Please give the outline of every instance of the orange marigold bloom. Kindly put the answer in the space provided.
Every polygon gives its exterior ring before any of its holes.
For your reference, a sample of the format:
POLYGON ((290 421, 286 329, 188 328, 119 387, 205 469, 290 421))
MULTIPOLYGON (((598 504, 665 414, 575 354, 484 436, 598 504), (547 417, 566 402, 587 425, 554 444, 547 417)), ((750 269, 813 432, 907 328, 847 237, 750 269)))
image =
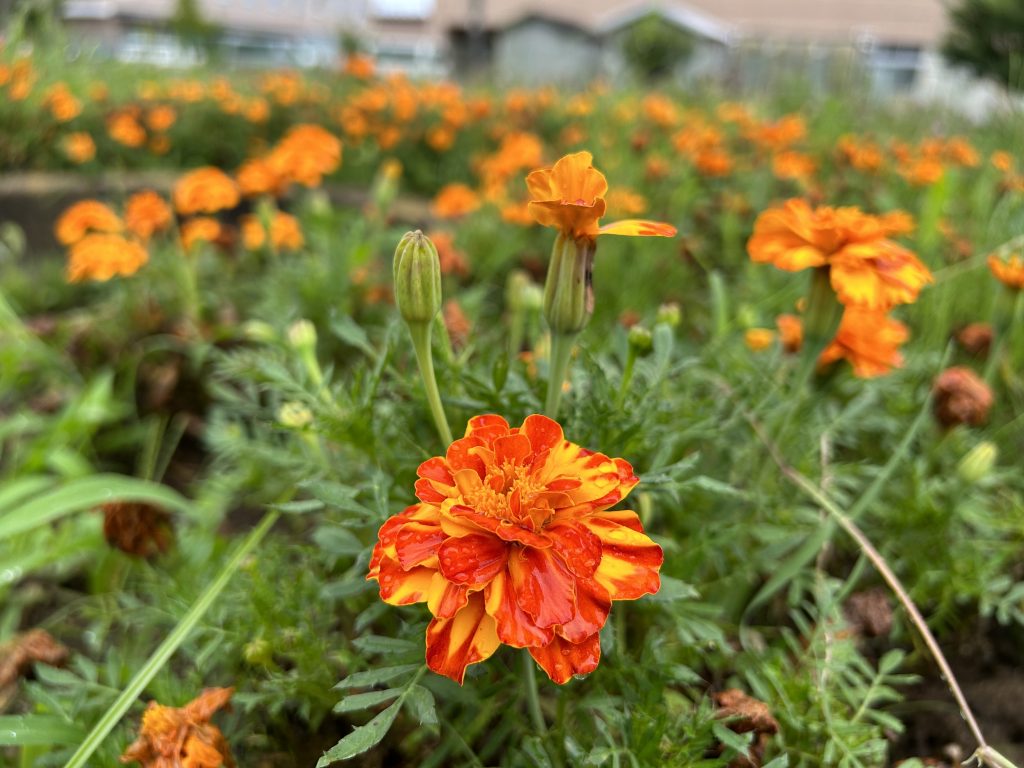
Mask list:
POLYGON ((764 328, 752 328, 745 331, 744 336, 744 341, 746 345, 751 351, 758 352, 768 349, 774 341, 775 337, 775 332, 770 329, 764 328))
POLYGON ((267 194, 278 196, 284 193, 288 184, 287 179, 282 178, 277 169, 265 158, 257 158, 246 161, 238 170, 236 176, 239 188, 244 196, 249 197, 267 194))
POLYGON ((125 222, 128 230, 144 242, 149 240, 153 234, 164 230, 172 224, 173 214, 167 202, 158 194, 151 190, 145 190, 132 195, 128 200, 125 207, 125 222))
POLYGON ((798 271, 811 267, 829 267, 832 287, 841 303, 873 309, 886 309, 896 304, 913 302, 922 287, 933 281, 930 271, 911 251, 888 239, 888 235, 907 231, 912 224, 908 216, 901 212, 879 216, 865 214, 855 207, 835 208, 823 206, 813 209, 804 200, 792 199, 782 206, 762 212, 755 221, 754 232, 748 244, 748 251, 754 262, 769 263, 786 271, 798 271))
POLYGON ((81 240, 90 232, 120 232, 123 228, 122 221, 113 210, 106 205, 96 200, 84 200, 74 204, 64 211, 56 223, 55 228, 55 236, 62 245, 71 245, 81 240))
POLYGON ((794 151, 785 151, 774 155, 772 165, 773 173, 776 178, 783 180, 804 180, 814 175, 817 169, 817 165, 814 159, 806 154, 794 151))
POLYGON ((148 558, 167 551, 173 540, 173 532, 170 515, 160 508, 150 504, 139 502, 108 502, 101 507, 104 516, 103 529, 104 536, 109 545, 136 557, 148 558))
POLYGON ((846 307, 836 337, 820 356, 818 365, 822 368, 838 360, 845 359, 850 363, 856 376, 863 378, 870 378, 888 373, 892 368, 902 365, 902 357, 898 349, 909 337, 909 332, 903 324, 889 317, 886 312, 853 307, 846 307))
POLYGON ((361 54, 352 54, 347 59, 344 66, 344 72, 358 79, 368 79, 373 76, 375 69, 375 63, 373 58, 369 56, 361 54))
POLYGON ((164 132, 168 130, 173 126, 177 119, 177 113, 175 109, 168 105, 161 105, 151 108, 145 118, 146 124, 150 130, 157 132, 164 132))
POLYGON ((674 236, 677 229, 665 223, 632 219, 611 223, 602 227, 597 224, 606 211, 605 195, 609 186, 604 175, 592 166, 591 152, 583 151, 562 157, 553 167, 534 171, 527 176, 526 182, 530 195, 529 210, 537 223, 559 229, 566 237, 591 239, 603 234, 638 236, 674 236))
POLYGON ((83 132, 75 132, 64 137, 62 144, 63 150, 68 159, 77 164, 81 164, 90 161, 95 157, 96 149, 95 144, 90 134, 83 132))
POLYGON ((476 192, 467 185, 460 183, 446 184, 438 193, 433 200, 432 208, 435 215, 444 219, 452 219, 461 217, 476 210, 480 207, 480 199, 476 192))
POLYGON ((116 234, 89 234, 76 242, 70 249, 67 270, 67 278, 69 282, 77 282, 89 279, 97 281, 105 281, 116 275, 129 276, 133 274, 148 261, 148 254, 145 248, 138 243, 116 234))
POLYGON ((222 235, 221 223, 216 219, 211 217, 196 217, 183 223, 180 228, 180 237, 183 248, 187 251, 192 250, 198 242, 214 242, 222 235))
POLYGON ((309 124, 301 124, 292 127, 281 139, 269 155, 268 160, 279 176, 308 187, 317 187, 321 182, 323 176, 334 172, 340 166, 342 157, 342 144, 339 139, 319 125, 309 124))
POLYGON ((82 104, 71 92, 65 83, 57 83, 48 89, 44 98, 44 102, 49 108, 54 119, 60 122, 67 122, 78 116, 82 111, 82 104))
POLYGON ((527 650, 556 684, 595 670, 600 658, 599 632, 608 617, 612 600, 634 600, 659 590, 663 551, 645 533, 635 511, 611 509, 639 482, 628 462, 589 451, 566 440, 559 424, 544 416, 531 415, 516 429, 496 414, 471 418, 464 437, 452 443, 444 457, 433 457, 419 466, 416 493, 420 502, 391 518, 381 527, 367 578, 379 581, 381 599, 398 606, 425 601, 434 617, 426 632, 426 658, 429 668, 462 684, 467 665, 487 660, 502 643, 527 650))
POLYGON ((1014 158, 1010 153, 1002 150, 997 150, 991 154, 990 161, 993 167, 1002 172, 1006 173, 1012 170, 1014 165, 1014 158))
POLYGON ((994 254, 988 257, 987 263, 993 275, 1007 287, 1016 290, 1024 290, 1024 261, 1020 254, 1014 254, 1004 259, 994 254))
POLYGON ((217 167, 207 166, 188 172, 176 182, 173 192, 174 207, 180 214, 211 213, 236 207, 240 200, 239 190, 234 181, 217 167))
POLYGON ((785 352, 790 353, 794 353, 799 352, 802 347, 803 339, 803 333, 802 322, 798 316, 790 314, 783 314, 776 317, 776 325, 779 331, 782 346, 785 352))
POLYGON ((122 763, 136 762, 147 768, 234 768, 235 763, 226 740, 219 728, 209 722, 214 713, 228 704, 234 688, 205 689, 194 701, 180 708, 164 706, 152 700, 143 715, 138 738, 125 751, 120 759, 122 763))
MULTIPOLYGON (((288 250, 296 250, 302 247, 304 243, 304 237, 298 221, 293 215, 278 211, 271 220, 270 231, 270 237, 271 243, 275 249, 288 250)), ((253 215, 243 217, 241 226, 243 243, 248 250, 255 250, 263 247, 266 241, 266 232, 260 219, 253 215)))
POLYGON ((125 112, 119 112, 107 119, 107 127, 108 133, 112 139, 125 146, 134 148, 143 145, 146 139, 146 131, 133 114, 125 112))

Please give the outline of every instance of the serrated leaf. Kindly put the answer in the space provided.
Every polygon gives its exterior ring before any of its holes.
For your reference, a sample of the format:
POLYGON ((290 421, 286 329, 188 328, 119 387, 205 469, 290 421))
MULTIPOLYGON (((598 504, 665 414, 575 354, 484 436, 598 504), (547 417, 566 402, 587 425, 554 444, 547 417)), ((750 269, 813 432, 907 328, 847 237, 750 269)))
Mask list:
POLYGON ((420 685, 414 685, 406 692, 407 702, 413 714, 422 726, 437 726, 439 723, 433 694, 427 689, 420 685))
POLYGON ((364 687, 368 687, 395 680, 403 676, 412 673, 420 668, 421 664, 406 664, 379 668, 356 673, 349 676, 335 685, 335 689, 342 690, 364 687))
POLYGON ((337 762, 349 759, 365 752, 379 743, 390 729, 400 710, 402 703, 399 699, 365 725, 357 727, 323 755, 317 763, 317 768, 323 768, 337 762))
POLYGON ((360 693, 347 696, 335 705, 333 709, 335 713, 344 713, 366 709, 391 700, 402 694, 403 688, 391 688, 385 690, 360 693))

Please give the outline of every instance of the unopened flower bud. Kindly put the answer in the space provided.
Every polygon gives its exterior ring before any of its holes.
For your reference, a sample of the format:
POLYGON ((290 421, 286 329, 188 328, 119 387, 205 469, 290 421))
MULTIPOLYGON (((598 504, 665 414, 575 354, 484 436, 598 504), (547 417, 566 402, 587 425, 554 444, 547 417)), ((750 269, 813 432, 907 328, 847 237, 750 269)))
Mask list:
POLYGON ((532 281, 529 275, 523 270, 517 269, 511 271, 507 277, 505 289, 505 297, 506 305, 511 312, 516 313, 525 309, 526 294, 532 285, 532 281))
POLYGON ((395 299, 401 314, 407 323, 429 324, 442 308, 442 291, 440 261, 436 247, 420 230, 405 234, 396 248, 393 264, 395 299))
POLYGON ((661 304, 657 311, 656 320, 656 324, 664 324, 674 328, 679 326, 681 321, 681 308, 679 304, 674 302, 669 302, 661 304))
POLYGON ((272 656, 272 650, 269 642, 262 638, 258 638, 246 643, 243 647, 243 657, 248 665, 254 666, 267 667, 273 665, 272 656))
POLYGON ((983 441, 970 450, 960 461, 957 468, 958 475, 964 480, 970 483, 976 483, 984 478, 992 471, 998 457, 998 449, 991 441, 983 441))
POLYGON ((544 291, 544 315, 553 334, 574 335, 583 330, 593 312, 592 266, 596 246, 594 240, 586 238, 576 239, 560 234, 555 241, 544 291))
POLYGON ((302 403, 295 401, 289 401, 281 405, 278 411, 277 416, 279 423, 286 427, 296 429, 300 429, 309 425, 312 421, 312 412, 302 403))
POLYGON ((638 356, 645 356, 653 349, 653 337, 651 331, 647 328, 639 324, 635 324, 629 329, 628 336, 628 343, 638 356))
POLYGON ((287 332, 288 341, 291 346, 299 350, 308 349, 315 347, 317 340, 317 332, 313 323, 305 319, 300 319, 291 324, 287 332))
POLYGON ((263 321, 255 320, 249 320, 242 325, 242 332, 245 338, 252 341, 267 342, 272 342, 277 340, 277 333, 271 325, 263 321))

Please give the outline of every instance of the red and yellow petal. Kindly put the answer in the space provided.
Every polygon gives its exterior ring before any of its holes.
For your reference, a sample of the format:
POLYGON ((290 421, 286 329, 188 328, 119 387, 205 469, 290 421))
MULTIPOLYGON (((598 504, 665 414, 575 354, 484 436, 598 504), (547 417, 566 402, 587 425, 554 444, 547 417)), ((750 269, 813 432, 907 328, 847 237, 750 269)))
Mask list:
POLYGON ((497 626, 497 632, 501 642, 514 647, 522 647, 545 645, 551 641, 554 634, 552 629, 538 627, 532 617, 520 607, 515 590, 507 571, 502 571, 490 582, 484 590, 486 612, 495 618, 497 626))
POLYGON ((565 441, 562 428, 557 422, 543 415, 533 414, 526 418, 520 430, 521 434, 525 435, 528 439, 535 455, 548 451, 565 441))
POLYGON ((589 579, 576 579, 576 617, 556 630, 557 634, 574 643, 582 642, 588 637, 600 631, 606 622, 611 609, 611 599, 606 589, 595 580, 589 579))
POLYGON ((610 223, 600 227, 599 235, 648 236, 673 237, 677 234, 677 229, 673 226, 663 222, 634 219, 629 219, 610 223))
POLYGON ((450 582, 439 572, 435 572, 432 578, 427 599, 428 608, 435 617, 442 618, 451 618, 467 604, 469 596, 468 587, 450 582))
POLYGON ((528 649, 533 658, 556 684, 564 684, 575 676, 588 674, 596 669, 600 660, 600 648, 599 635, 595 633, 581 642, 574 644, 556 635, 550 644, 540 647, 532 647, 528 649))
POLYGON ((588 578, 593 575, 601 560, 602 554, 602 544, 600 539, 586 527, 575 522, 556 523, 546 526, 544 533, 551 540, 553 550, 558 554, 577 578, 588 578))
POLYGON ((508 571, 520 606, 533 617, 538 627, 545 628, 567 623, 573 619, 576 613, 576 596, 575 579, 562 559, 550 549, 545 550, 523 547, 511 552, 508 562, 508 571))
POLYGON ((405 605, 426 601, 430 591, 432 578, 436 570, 420 566, 415 567, 408 571, 404 570, 398 562, 389 558, 383 558, 380 563, 377 574, 367 578, 377 580, 379 584, 380 598, 391 605, 405 605))
POLYGON ((436 557, 440 546, 448 537, 441 528, 440 524, 435 522, 425 523, 417 521, 409 521, 397 532, 395 547, 397 558, 402 568, 407 570, 415 566, 424 565, 433 567, 435 563, 429 562, 436 557))
POLYGON ((487 530, 506 542, 517 542, 531 548, 544 549, 551 547, 551 542, 547 537, 529 530, 510 521, 492 517, 477 512, 466 506, 457 505, 451 507, 442 518, 442 527, 451 536, 460 537, 487 530))
POLYGON ((468 665, 484 661, 492 655, 500 644, 496 630, 495 620, 485 612, 483 593, 475 593, 470 596, 466 605, 451 618, 434 618, 428 626, 426 634, 426 662, 432 671, 450 678, 461 685, 468 665))
POLYGON ((505 570, 509 552, 509 544, 493 535, 477 533, 457 538, 448 538, 440 547, 437 552, 440 571, 448 581, 477 589, 488 583, 499 573, 505 570))
POLYGON ((581 522, 602 541, 602 558, 593 578, 606 589, 613 600, 626 600, 637 599, 643 595, 656 593, 660 587, 659 571, 664 558, 662 549, 645 534, 632 528, 595 515, 581 522))

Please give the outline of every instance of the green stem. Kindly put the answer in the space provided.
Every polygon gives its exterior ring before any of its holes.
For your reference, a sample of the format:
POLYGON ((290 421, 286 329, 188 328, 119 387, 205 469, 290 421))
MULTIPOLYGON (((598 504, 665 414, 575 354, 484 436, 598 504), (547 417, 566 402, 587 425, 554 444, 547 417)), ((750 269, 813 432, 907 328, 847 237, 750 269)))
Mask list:
POLYGON ((522 348, 525 326, 525 320, 524 313, 521 309, 513 310, 510 322, 509 341, 509 354, 510 364, 514 364, 522 348))
POLYGON ((443 409, 434 371, 431 343, 431 323, 408 323, 423 385, 432 416, 439 435, 445 446, 450 445, 453 441, 452 434, 443 409))
POLYGON ((1003 309, 1004 304, 1000 295, 994 303, 992 326, 995 336, 984 373, 984 380, 989 386, 993 386, 995 377, 1000 363, 1007 347, 1007 342, 1017 326, 1021 324, 1021 316, 1024 311, 1024 290, 1010 292, 1008 288, 1006 292, 1012 297, 1012 307, 1008 320, 1003 309))
POLYGON ((633 376, 635 364, 637 357, 637 349, 631 344, 627 354, 627 359, 624 368, 619 390, 616 399, 616 406, 617 410, 621 410, 633 376))
POLYGON ((252 530, 214 580, 172 631, 153 653, 116 700, 107 710, 70 759, 64 768, 84 768, 92 755, 159 671, 170 659, 219 596, 243 562, 261 541, 279 517, 279 511, 267 511, 256 528, 252 530))
POLYGON ((535 664, 529 652, 524 650, 521 654, 523 670, 524 687, 528 710, 535 729, 539 736, 544 737, 547 733, 547 726, 541 710, 538 687, 536 677, 535 664))
POLYGON ((178 260, 178 269, 179 287, 181 291, 184 315, 191 328, 197 332, 200 328, 201 308, 197 284, 198 254, 189 254, 182 248, 178 260))
POLYGON ((564 383, 567 377, 572 351, 578 334, 558 333, 552 332, 551 337, 549 376, 547 395, 545 406, 545 415, 552 419, 556 419, 560 403, 564 383))

